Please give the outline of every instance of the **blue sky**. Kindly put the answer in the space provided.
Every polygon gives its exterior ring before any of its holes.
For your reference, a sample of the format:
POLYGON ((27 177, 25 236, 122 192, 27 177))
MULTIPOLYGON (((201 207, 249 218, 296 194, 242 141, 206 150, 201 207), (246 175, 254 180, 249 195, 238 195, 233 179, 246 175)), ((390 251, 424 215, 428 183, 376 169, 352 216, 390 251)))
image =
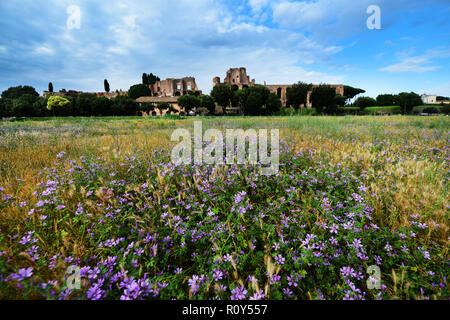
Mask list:
POLYGON ((41 94, 51 80, 56 91, 62 88, 87 91, 103 91, 103 79, 108 78, 112 90, 125 89, 141 81, 142 72, 157 74, 160 78, 194 76, 201 90, 209 94, 214 76, 224 77, 230 67, 246 67, 248 73, 257 83, 288 84, 300 81, 316 83, 342 83, 366 89, 366 95, 375 97, 381 93, 395 93, 406 91, 450 96, 450 0, 367 0, 272 1, 268 0, 229 1, 205 0, 114 0, 106 1, 64 0, 19 0, 0 2, 0 91, 15 85, 33 85, 41 94), (367 29, 366 22, 370 15, 365 12, 371 4, 381 8, 381 30, 367 29), (81 14, 79 29, 67 27, 69 6, 78 6, 81 14))

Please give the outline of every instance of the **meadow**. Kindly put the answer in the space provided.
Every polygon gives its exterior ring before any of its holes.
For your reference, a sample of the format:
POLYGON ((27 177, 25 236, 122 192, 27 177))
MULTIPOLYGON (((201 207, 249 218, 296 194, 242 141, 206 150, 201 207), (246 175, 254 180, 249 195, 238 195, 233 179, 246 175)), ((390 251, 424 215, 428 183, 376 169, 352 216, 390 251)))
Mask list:
POLYGON ((448 185, 449 177, 449 118, 444 116, 320 117, 292 116, 288 117, 216 117, 158 118, 129 117, 32 119, 0 122, 0 299, 369 299, 449 299, 449 221, 448 185), (280 172, 272 176, 261 175, 259 164, 174 166, 170 160, 172 130, 182 127, 193 130, 193 120, 203 120, 203 128, 280 129, 280 172), (68 287, 71 266, 79 267, 80 288, 68 287), (371 286, 368 271, 379 266, 381 287, 371 286))

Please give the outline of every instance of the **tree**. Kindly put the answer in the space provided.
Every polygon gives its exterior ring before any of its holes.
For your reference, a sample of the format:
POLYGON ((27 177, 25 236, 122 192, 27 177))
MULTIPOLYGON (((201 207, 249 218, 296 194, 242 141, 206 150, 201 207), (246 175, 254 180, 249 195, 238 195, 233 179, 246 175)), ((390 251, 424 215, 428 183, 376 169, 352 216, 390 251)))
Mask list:
POLYGON ((139 84, 131 86, 128 92, 128 96, 132 99, 136 99, 143 96, 151 96, 151 92, 149 87, 147 85, 143 84, 139 84))
POLYGON ((33 87, 29 86, 18 86, 14 87, 11 87, 6 90, 2 92, 2 98, 5 98, 16 99, 25 94, 30 94, 34 96, 38 97, 39 95, 33 87))
POLYGON ((95 111, 94 106, 95 102, 97 98, 95 94, 89 93, 83 93, 79 95, 74 99, 74 101, 72 111, 72 115, 89 116, 93 115, 95 111))
POLYGON ((162 102, 158 104, 157 107, 160 111, 161 113, 162 114, 164 110, 166 110, 170 109, 170 103, 166 102, 162 102))
POLYGON ((93 115, 100 116, 105 116, 112 115, 112 109, 111 111, 112 102, 111 100, 105 97, 96 97, 93 101, 93 115))
POLYGON ((31 117, 35 115, 35 111, 33 107, 34 102, 37 100, 37 97, 31 94, 22 94, 19 98, 13 100, 12 111, 15 117, 31 117))
POLYGON ((376 106, 377 105, 377 101, 374 99, 370 97, 360 97, 356 99, 356 100, 353 104, 361 109, 368 107, 376 106))
POLYGON ((174 106, 170 104, 168 111, 168 113, 173 114, 171 113, 176 113, 180 110, 177 110, 174 106))
POLYGON ((47 109, 47 98, 40 97, 33 103, 33 107, 35 115, 35 116, 40 117, 51 116, 51 114, 50 110, 47 109))
POLYGON ((118 115, 124 116, 135 115, 136 113, 139 109, 138 105, 135 101, 135 100, 125 95, 120 95, 111 100, 113 103, 111 107, 112 111, 111 114, 120 116, 118 115))
POLYGON ((345 85, 344 88, 344 95, 348 101, 349 100, 353 99, 356 95, 367 92, 364 90, 359 88, 355 88, 350 86, 345 85))
POLYGON ((142 84, 148 85, 152 85, 158 81, 160 81, 160 78, 156 76, 152 73, 149 74, 143 73, 142 78, 142 84))
POLYGON ((396 96, 396 98, 397 104, 401 107, 403 115, 404 114, 410 114, 415 106, 417 106, 422 105, 422 101, 421 97, 417 94, 413 92, 407 93, 408 92, 403 92, 396 96))
POLYGON ((233 96, 233 93, 232 88, 230 84, 218 84, 216 85, 215 85, 211 92, 211 96, 218 105, 223 107, 227 107, 231 105, 231 100, 233 96))
POLYGON ((312 107, 316 109, 319 114, 325 112, 330 114, 334 113, 335 109, 335 102, 336 90, 328 85, 320 85, 313 88, 310 96, 310 100, 312 104, 312 107))
POLYGON ((150 74, 149 76, 148 74, 148 79, 149 85, 153 85, 154 84, 158 81, 160 81, 160 78, 155 75, 151 73, 150 74))
POLYGON ((48 87, 48 91, 52 93, 53 91, 53 86, 52 82, 49 82, 48 87))
POLYGON ((198 97, 194 95, 188 94, 189 95, 185 95, 178 97, 177 102, 180 107, 184 108, 185 111, 189 114, 190 111, 193 110, 195 111, 196 108, 200 107, 201 103, 201 99, 198 97))
POLYGON ((140 107, 140 110, 148 114, 149 114, 153 111, 155 110, 155 105, 152 103, 145 102, 147 103, 143 103, 140 107))
POLYGON ((142 76, 142 84, 146 85, 150 84, 148 82, 148 78, 146 73, 143 73, 142 76))
POLYGON ((64 97, 56 96, 50 96, 47 102, 47 109, 53 111, 54 115, 56 114, 58 115, 64 107, 65 107, 71 104, 70 100, 64 97))
POLYGON ((7 98, 0 98, 0 117, 9 117, 13 116, 12 110, 13 108, 13 99, 7 98))
POLYGON ((212 97, 208 95, 202 95, 200 98, 200 107, 205 108, 209 111, 210 114, 214 114, 216 106, 214 101, 212 97))
POLYGON ((270 94, 268 97, 266 104, 266 114, 268 115, 272 115, 281 110, 281 101, 277 94, 273 93, 270 93, 270 94))
POLYGON ((245 115, 251 115, 255 116, 264 114, 267 102, 270 95, 270 91, 267 87, 260 85, 254 85, 248 89, 248 94, 246 102, 245 100, 243 111, 245 115))
POLYGON ((396 104, 395 97, 394 95, 390 94, 381 94, 377 96, 376 101, 377 106, 392 106, 396 104))
POLYGON ((287 104, 291 106, 295 109, 297 109, 302 105, 306 106, 307 100, 308 91, 310 91, 312 85, 301 82, 298 82, 298 83, 291 86, 291 87, 287 88, 286 94, 287 100, 287 104))
POLYGON ((337 94, 336 96, 335 94, 332 113, 337 113, 338 109, 338 108, 343 107, 345 106, 347 98, 344 96, 337 94))
POLYGON ((104 88, 105 92, 109 93, 110 91, 110 86, 107 79, 105 79, 104 82, 104 88))

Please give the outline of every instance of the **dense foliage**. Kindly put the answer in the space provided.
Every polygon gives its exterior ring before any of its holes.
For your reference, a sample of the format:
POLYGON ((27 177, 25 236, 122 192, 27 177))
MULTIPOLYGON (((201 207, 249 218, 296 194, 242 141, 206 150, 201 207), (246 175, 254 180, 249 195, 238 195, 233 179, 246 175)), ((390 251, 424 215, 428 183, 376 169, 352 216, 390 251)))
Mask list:
POLYGON ((367 107, 375 106, 377 105, 377 101, 374 99, 370 97, 360 97, 355 100, 354 105, 362 109, 366 108, 367 107))
POLYGON ((128 96, 133 99, 136 99, 140 97, 147 96, 151 96, 151 91, 148 85, 141 84, 138 84, 131 86, 128 91, 128 96))
POLYGON ((328 85, 320 85, 313 88, 310 96, 310 100, 312 105, 312 107, 316 109, 318 113, 335 114, 337 111, 338 104, 337 103, 341 104, 341 99, 336 98, 336 90, 328 85))
POLYGON ((287 102, 287 106, 291 106, 295 109, 301 108, 299 107, 301 106, 306 106, 307 102, 307 97, 308 93, 311 89, 312 85, 300 82, 297 83, 286 89, 287 102))

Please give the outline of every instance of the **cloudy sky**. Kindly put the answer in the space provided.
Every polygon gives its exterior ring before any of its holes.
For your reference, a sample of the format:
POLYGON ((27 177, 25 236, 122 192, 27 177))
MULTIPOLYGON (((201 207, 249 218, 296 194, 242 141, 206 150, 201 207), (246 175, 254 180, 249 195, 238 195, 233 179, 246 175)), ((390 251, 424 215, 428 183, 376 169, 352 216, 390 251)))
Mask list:
POLYGON ((142 72, 157 74, 160 78, 194 76, 201 90, 209 94, 214 76, 224 77, 230 67, 246 67, 248 73, 257 83, 288 84, 300 81, 316 83, 341 83, 363 88, 369 96, 404 91, 450 96, 450 0, 317 0, 313 1, 229 0, 111 0, 107 1, 65 0, 15 0, 0 2, 0 91, 14 85, 33 85, 41 94, 51 80, 56 91, 62 88, 87 91, 103 91, 103 79, 108 78, 112 90, 125 89, 141 81, 142 72), (368 29, 367 24, 369 5, 378 5, 381 11, 381 29, 368 29))

